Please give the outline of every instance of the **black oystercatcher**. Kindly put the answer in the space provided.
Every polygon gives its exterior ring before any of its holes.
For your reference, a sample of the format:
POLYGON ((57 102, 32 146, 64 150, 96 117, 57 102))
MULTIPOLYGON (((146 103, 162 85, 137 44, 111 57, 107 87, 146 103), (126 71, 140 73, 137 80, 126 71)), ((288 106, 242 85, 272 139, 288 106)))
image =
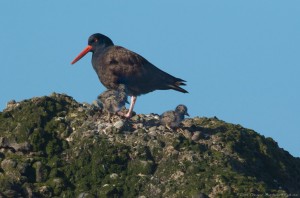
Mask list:
POLYGON ((108 89, 99 95, 98 98, 101 102, 103 105, 105 111, 108 112, 110 118, 111 113, 116 113, 120 111, 125 105, 125 103, 128 103, 126 89, 124 84, 120 84, 117 90, 108 89))
POLYGON ((189 116, 188 112, 187 111, 187 107, 184 105, 178 105, 175 110, 176 111, 167 111, 163 113, 160 117, 160 120, 161 124, 165 125, 166 127, 170 129, 170 130, 178 127, 180 123, 184 120, 184 116, 186 115, 189 116))
POLYGON ((165 90, 172 89, 184 93, 189 93, 184 89, 179 86, 184 85, 186 81, 175 77, 161 70, 152 64, 140 55, 120 46, 115 46, 110 38, 100 33, 97 33, 90 36, 88 40, 88 45, 70 64, 74 64, 89 52, 93 52, 92 60, 92 64, 102 84, 109 89, 117 89, 119 84, 125 84, 128 93, 131 97, 131 101, 129 110, 125 117, 131 117, 132 112, 136 101, 137 96, 151 92, 155 90, 165 90))

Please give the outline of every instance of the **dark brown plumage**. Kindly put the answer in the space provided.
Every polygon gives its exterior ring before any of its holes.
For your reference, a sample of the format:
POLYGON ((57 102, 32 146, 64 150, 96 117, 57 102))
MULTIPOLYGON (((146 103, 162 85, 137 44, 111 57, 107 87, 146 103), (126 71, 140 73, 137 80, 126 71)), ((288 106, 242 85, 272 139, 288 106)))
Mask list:
POLYGON ((184 80, 175 77, 161 70, 152 64, 140 55, 120 46, 115 46, 110 38, 104 35, 98 33, 90 36, 88 42, 88 46, 71 62, 73 64, 83 57, 86 53, 91 52, 93 53, 92 60, 92 64, 102 84, 109 89, 116 90, 119 84, 124 84, 126 87, 128 95, 132 96, 129 111, 125 116, 130 118, 137 96, 151 92, 155 90, 163 90, 172 89, 184 93, 189 93, 179 86, 185 85, 184 80))
POLYGON ((170 129, 173 129, 178 127, 180 123, 184 120, 184 116, 186 115, 189 116, 187 109, 188 108, 184 105, 178 105, 175 110, 176 111, 167 111, 163 113, 160 117, 160 123, 170 129))

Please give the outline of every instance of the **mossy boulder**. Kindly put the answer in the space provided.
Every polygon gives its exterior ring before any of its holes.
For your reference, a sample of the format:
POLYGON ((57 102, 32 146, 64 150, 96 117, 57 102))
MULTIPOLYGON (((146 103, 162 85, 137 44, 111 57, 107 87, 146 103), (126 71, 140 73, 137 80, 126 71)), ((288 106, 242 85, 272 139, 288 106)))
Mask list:
POLYGON ((271 138, 267 138, 250 129, 246 129, 239 125, 230 124, 216 118, 197 117, 184 120, 178 129, 171 131, 160 125, 157 114, 144 115, 139 113, 131 119, 125 120, 118 116, 111 116, 110 121, 100 107, 84 103, 79 103, 71 97, 64 94, 53 93, 49 96, 37 97, 19 102, 11 101, 0 115, 0 197, 161 197, 224 197, 271 196, 288 197, 288 195, 300 195, 300 159, 292 156, 284 150, 271 138))

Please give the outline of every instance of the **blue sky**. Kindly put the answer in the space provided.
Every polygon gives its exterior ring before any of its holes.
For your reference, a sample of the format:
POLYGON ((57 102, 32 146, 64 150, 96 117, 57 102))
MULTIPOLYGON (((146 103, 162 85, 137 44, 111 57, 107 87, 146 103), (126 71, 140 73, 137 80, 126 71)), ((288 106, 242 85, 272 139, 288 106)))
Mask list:
POLYGON ((138 53, 160 68, 177 77, 187 80, 189 95, 173 91, 158 91, 139 97, 135 109, 136 113, 161 113, 181 103, 188 105, 190 116, 209 117, 216 116, 220 119, 252 129, 267 137, 272 137, 280 146, 295 156, 300 157, 299 131, 300 117, 300 77, 300 2, 295 0, 285 1, 263 1, 259 0, 245 1, 205 1, 195 0, 185 1, 169 0, 150 2, 134 0, 130 1, 108 1, 104 2, 92 0, 88 1, 31 1, 1 1, 0 6, 0 66, 1 70, 0 87, 0 110, 4 109, 7 101, 14 99, 18 101, 36 96, 48 95, 54 92, 69 94, 80 102, 91 102, 105 89, 100 83, 91 65, 91 53, 74 65, 69 64, 87 44, 88 37, 93 33, 100 32, 110 37, 116 45, 120 45, 138 53))

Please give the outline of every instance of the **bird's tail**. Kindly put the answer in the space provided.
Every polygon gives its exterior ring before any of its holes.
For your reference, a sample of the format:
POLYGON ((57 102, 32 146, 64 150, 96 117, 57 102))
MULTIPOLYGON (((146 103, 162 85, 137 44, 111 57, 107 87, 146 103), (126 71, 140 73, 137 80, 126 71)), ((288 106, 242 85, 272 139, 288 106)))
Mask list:
POLYGON ((176 78, 176 81, 172 84, 169 85, 170 88, 183 93, 187 93, 189 92, 184 89, 179 86, 183 86, 187 85, 185 83, 186 81, 179 78, 176 78))

